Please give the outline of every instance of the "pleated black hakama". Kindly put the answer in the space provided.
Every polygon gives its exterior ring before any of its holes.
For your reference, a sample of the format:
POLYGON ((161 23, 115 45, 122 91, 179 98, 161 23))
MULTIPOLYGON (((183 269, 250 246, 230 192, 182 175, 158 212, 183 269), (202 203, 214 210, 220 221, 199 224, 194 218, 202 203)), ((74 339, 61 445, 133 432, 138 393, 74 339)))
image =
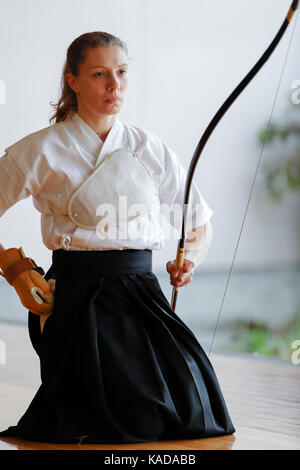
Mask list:
POLYGON ((45 276, 46 280, 56 276, 55 299, 53 313, 47 320, 41 335, 38 316, 29 312, 29 333, 33 345, 40 358, 42 383, 27 410, 17 424, 0 433, 3 436, 17 436, 27 440, 61 443, 129 443, 176 439, 189 439, 232 434, 235 430, 229 415, 215 372, 207 356, 193 333, 171 308, 152 269, 152 250, 67 251, 60 249, 52 253, 52 264, 45 276))

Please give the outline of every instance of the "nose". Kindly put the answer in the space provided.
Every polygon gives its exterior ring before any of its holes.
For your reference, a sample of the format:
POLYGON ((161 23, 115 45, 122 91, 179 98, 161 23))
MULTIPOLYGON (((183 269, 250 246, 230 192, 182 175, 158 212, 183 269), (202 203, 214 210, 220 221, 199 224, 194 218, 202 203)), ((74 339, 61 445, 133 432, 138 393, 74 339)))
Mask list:
POLYGON ((118 78, 115 74, 110 74, 110 77, 108 83, 108 89, 112 91, 112 90, 116 90, 120 88, 120 82, 118 78))

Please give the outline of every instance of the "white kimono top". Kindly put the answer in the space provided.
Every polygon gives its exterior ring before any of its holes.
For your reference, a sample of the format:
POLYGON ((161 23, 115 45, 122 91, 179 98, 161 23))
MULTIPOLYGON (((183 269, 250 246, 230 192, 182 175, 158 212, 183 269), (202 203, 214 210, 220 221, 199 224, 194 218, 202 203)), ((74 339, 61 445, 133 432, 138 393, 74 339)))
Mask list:
MULTIPOLYGON (((41 214, 41 227, 43 243, 50 250, 62 249, 77 250, 128 249, 159 249, 165 247, 165 240, 172 237, 177 239, 181 237, 182 212, 186 175, 186 171, 175 154, 160 138, 149 132, 116 119, 104 143, 87 123, 76 112, 73 117, 30 134, 4 150, 6 154, 0 158, 0 217, 19 200, 32 196, 34 206, 41 214), (116 194, 120 191, 139 195, 143 186, 147 192, 153 191, 153 200, 171 210, 169 219, 165 216, 164 211, 156 210, 138 217, 127 217, 128 237, 99 236, 99 231, 83 223, 76 223, 76 217, 84 219, 94 196, 98 194, 109 196, 109 189, 116 194), (127 164, 123 164, 122 173, 115 172, 117 167, 109 166, 105 161, 117 149, 123 150, 124 162, 130 161, 127 154, 131 148, 139 172, 134 171, 135 167, 126 172, 127 164), (79 194, 85 204, 80 206, 80 200, 74 200, 76 212, 71 212, 70 201, 79 187, 83 188, 79 194), (173 216, 172 210, 176 205, 181 207, 180 218, 173 216), (93 184, 86 190, 83 182, 90 180, 93 184), (97 181, 92 179, 96 168, 98 168, 97 181), (174 227, 175 232, 170 232, 169 227, 174 227), (100 167, 105 162, 107 166, 100 167), (139 235, 131 236, 130 233, 139 235)), ((189 201, 189 217, 186 221, 186 234, 193 228, 206 224, 210 219, 213 212, 193 181, 189 201)), ((114 165, 120 161, 115 159, 114 165)))

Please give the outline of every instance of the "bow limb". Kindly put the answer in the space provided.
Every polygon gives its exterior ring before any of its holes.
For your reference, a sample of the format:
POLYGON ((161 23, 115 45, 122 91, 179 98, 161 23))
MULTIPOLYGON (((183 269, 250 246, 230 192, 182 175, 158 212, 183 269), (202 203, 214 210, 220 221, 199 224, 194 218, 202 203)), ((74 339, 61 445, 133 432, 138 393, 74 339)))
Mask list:
MULTIPOLYGON (((176 260, 176 266, 178 270, 183 266, 185 247, 185 221, 187 213, 192 181, 195 170, 201 154, 208 140, 215 128, 229 108, 252 80, 267 61, 276 48, 284 34, 298 6, 299 0, 294 0, 292 3, 283 23, 275 37, 269 46, 258 61, 222 105, 208 125, 199 142, 196 148, 187 173, 184 196, 184 202, 181 237, 178 244, 176 260)), ((179 287, 173 287, 172 293, 171 306, 174 311, 175 311, 177 297, 179 287)))

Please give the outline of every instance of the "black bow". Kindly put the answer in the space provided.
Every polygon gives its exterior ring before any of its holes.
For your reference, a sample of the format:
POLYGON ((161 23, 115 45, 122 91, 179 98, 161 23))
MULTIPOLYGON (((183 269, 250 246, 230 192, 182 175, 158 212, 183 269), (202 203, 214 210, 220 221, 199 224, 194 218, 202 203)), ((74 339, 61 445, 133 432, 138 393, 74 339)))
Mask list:
MULTIPOLYGON (((185 241, 185 220, 188 209, 189 198, 192 181, 195 170, 201 154, 211 134, 226 112, 233 103, 267 61, 277 46, 284 34, 298 6, 298 0, 294 0, 282 25, 277 34, 265 52, 251 70, 229 96, 210 122, 202 136, 197 146, 190 164, 187 174, 185 186, 182 226, 182 231, 178 246, 176 260, 176 268, 179 269, 183 266, 184 261, 185 241)), ((172 293, 171 306, 174 311, 176 306, 177 295, 179 287, 173 287, 172 293)))

